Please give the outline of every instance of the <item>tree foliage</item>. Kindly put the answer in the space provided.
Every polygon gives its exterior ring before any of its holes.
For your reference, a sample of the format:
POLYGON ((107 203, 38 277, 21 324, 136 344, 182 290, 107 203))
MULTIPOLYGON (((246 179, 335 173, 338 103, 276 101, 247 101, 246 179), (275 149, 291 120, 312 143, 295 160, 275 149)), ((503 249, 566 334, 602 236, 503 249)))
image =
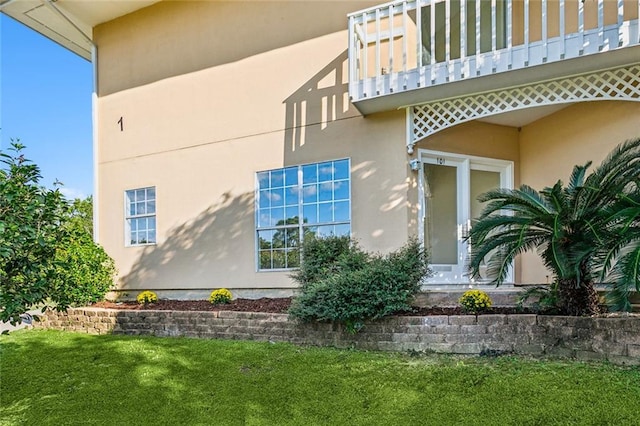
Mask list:
POLYGON ((20 322, 20 315, 45 301, 52 301, 60 311, 70 305, 86 303, 101 298, 112 284, 115 270, 112 261, 100 247, 94 243, 87 223, 91 221, 87 205, 91 200, 69 203, 60 192, 58 186, 54 189, 47 189, 39 184, 41 176, 39 167, 26 159, 22 153, 24 146, 19 143, 13 143, 7 152, 0 152, 0 321, 20 322))
POLYGON ((57 303, 63 306, 71 306, 84 305, 102 300, 107 291, 112 287, 115 270, 113 261, 106 253, 102 247, 94 242, 92 232, 93 225, 92 216, 93 205, 92 198, 76 199, 69 203, 65 211, 64 222, 61 227, 62 239, 56 250, 55 262, 57 270, 54 291, 57 303))
POLYGON ((588 173, 591 162, 581 166, 575 166, 566 187, 561 180, 539 192, 523 184, 519 189, 498 189, 482 195, 479 201, 488 203, 473 226, 468 237, 472 248, 470 268, 473 275, 478 277, 482 263, 487 260, 488 274, 495 277, 494 282, 499 285, 506 277, 509 266, 518 254, 537 249, 548 269, 552 271, 557 282, 560 307, 565 313, 578 315, 598 313, 598 302, 594 281, 611 281, 610 296, 614 309, 630 309, 629 291, 634 287, 640 291, 640 246, 640 200, 639 196, 640 156, 640 139, 623 143, 612 151, 599 167, 588 173))

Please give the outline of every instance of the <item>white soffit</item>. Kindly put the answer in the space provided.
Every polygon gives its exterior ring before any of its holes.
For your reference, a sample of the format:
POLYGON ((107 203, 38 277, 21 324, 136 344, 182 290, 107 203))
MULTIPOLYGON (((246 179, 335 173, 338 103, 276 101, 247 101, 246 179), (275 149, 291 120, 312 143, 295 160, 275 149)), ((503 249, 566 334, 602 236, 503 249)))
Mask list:
POLYGON ((531 108, 523 110, 518 110, 479 119, 477 120, 483 122, 500 125, 514 127, 522 127, 540 119, 546 116, 554 113, 569 106, 567 103, 562 105, 553 105, 531 108))
POLYGON ((157 0, 44 0, 0 0, 0 10, 5 14, 20 22, 86 59, 91 61, 91 43, 72 25, 55 11, 55 8, 59 9, 66 17, 88 37, 92 39, 92 29, 98 24, 112 20, 148 6, 157 2, 157 0), (54 3, 49 6, 45 3, 54 3))

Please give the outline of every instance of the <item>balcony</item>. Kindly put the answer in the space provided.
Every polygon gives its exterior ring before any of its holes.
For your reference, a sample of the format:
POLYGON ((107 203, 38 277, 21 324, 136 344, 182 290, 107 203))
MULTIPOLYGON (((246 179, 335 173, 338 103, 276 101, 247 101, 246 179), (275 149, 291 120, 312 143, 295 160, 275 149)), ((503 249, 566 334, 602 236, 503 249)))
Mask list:
POLYGON ((349 15, 349 92, 351 100, 363 115, 473 93, 478 93, 591 72, 640 62, 640 0, 406 0, 387 3, 349 15))

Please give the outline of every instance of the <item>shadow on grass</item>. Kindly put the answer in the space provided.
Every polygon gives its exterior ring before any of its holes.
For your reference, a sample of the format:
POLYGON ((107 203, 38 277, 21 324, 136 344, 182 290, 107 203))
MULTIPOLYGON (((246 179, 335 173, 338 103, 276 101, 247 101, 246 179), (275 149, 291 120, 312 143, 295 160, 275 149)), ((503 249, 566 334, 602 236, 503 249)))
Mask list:
MULTIPOLYGON (((337 359, 353 356, 348 352, 335 351, 319 355, 318 349, 305 349, 283 344, 165 338, 117 336, 95 336, 47 331, 15 332, 1 339, 2 404, 1 417, 11 424, 61 424, 299 424, 306 417, 322 424, 328 407, 339 401, 326 401, 326 405, 318 404, 327 394, 327 390, 339 394, 344 388, 337 359), (325 376, 308 368, 309 357, 320 356, 325 362, 312 362, 319 370, 324 363, 328 368, 325 376), (307 376, 307 383, 298 379, 307 376)), ((334 415, 343 411, 336 405, 334 415)))
POLYGON ((214 424, 218 425, 253 424, 343 424, 347 425, 442 424, 637 424, 636 401, 640 400, 640 369, 622 369, 609 366, 561 362, 536 362, 511 358, 487 360, 444 357, 411 358, 399 355, 298 347, 292 345, 231 341, 119 336, 94 336, 51 331, 21 331, 0 338, 1 424, 111 424, 115 425, 148 424, 214 424))

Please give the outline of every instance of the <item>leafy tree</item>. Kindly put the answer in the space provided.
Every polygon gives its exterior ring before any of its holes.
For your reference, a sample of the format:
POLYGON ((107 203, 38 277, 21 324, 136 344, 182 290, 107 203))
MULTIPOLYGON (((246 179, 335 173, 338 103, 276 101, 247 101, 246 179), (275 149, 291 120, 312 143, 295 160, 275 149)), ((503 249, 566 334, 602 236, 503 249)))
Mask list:
POLYGON ((472 248, 470 267, 473 276, 479 276, 481 264, 488 258, 488 275, 496 277, 493 282, 499 285, 504 281, 509 267, 517 255, 529 250, 537 249, 546 265, 556 277, 560 308, 571 316, 599 313, 598 297, 594 285, 595 278, 611 277, 616 280, 611 292, 617 301, 613 308, 628 308, 628 292, 632 284, 640 289, 639 281, 640 265, 638 197, 638 181, 640 174, 640 139, 619 145, 594 171, 587 175, 591 162, 574 168, 567 186, 560 182, 539 192, 525 185, 513 190, 500 189, 484 193, 479 200, 488 203, 472 228, 468 237, 472 248))
MULTIPOLYGON (((62 310, 71 304, 85 303, 87 288, 82 289, 82 283, 100 283, 100 292, 108 281, 110 286, 114 275, 113 263, 100 248, 93 243, 90 233, 86 232, 86 219, 81 221, 83 206, 78 206, 74 212, 58 189, 47 189, 39 184, 41 176, 39 167, 26 159, 22 153, 25 146, 17 142, 12 144, 7 153, 0 151, 0 321, 20 322, 20 315, 42 302, 50 301, 56 304, 56 309, 62 310)), ((96 285, 89 284, 88 289, 96 285)))
POLYGON ((19 316, 32 306, 50 297, 51 283, 54 279, 56 271, 54 261, 57 245, 61 235, 60 225, 63 220, 64 210, 64 198, 58 189, 50 190, 38 185, 41 175, 38 167, 26 160, 21 152, 24 146, 15 142, 9 150, 9 154, 0 152, 0 160, 4 165, 0 172, 0 320, 10 320, 13 324, 20 321, 19 316))
POLYGON ((62 239, 58 245, 55 259, 57 272, 54 284, 54 291, 57 303, 63 306, 84 305, 102 300, 107 291, 112 287, 115 273, 115 267, 113 261, 106 253, 102 247, 94 242, 92 232, 93 227, 92 214, 93 208, 92 197, 70 201, 64 216, 62 239))
POLYGON ((68 219, 69 227, 88 235, 93 236, 93 200, 92 196, 89 196, 84 199, 77 198, 70 202, 70 208, 68 212, 68 219))

